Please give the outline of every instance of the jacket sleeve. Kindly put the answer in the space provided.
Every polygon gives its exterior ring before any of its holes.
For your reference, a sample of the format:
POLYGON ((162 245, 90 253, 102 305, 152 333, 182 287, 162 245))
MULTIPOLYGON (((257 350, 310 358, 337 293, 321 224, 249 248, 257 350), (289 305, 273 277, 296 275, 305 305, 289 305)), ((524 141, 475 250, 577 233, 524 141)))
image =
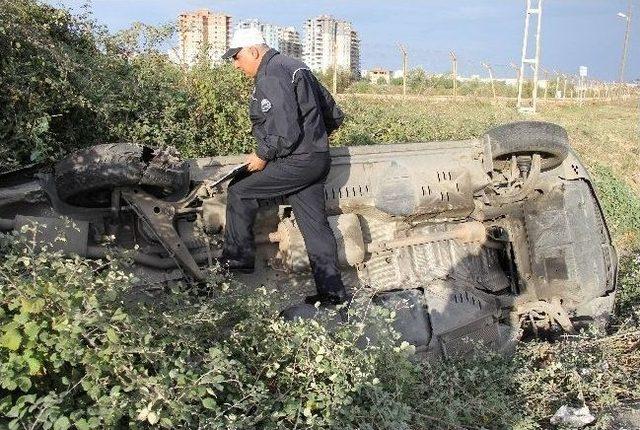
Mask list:
POLYGON ((323 117, 327 133, 327 136, 340 127, 344 119, 344 113, 338 106, 334 99, 327 89, 314 77, 319 88, 319 99, 323 117))
POLYGON ((261 159, 268 161, 290 154, 295 148, 301 136, 301 120, 293 84, 288 80, 268 76, 261 79, 256 85, 258 100, 265 119, 263 124, 259 127, 254 127, 254 136, 258 141, 256 153, 261 159))

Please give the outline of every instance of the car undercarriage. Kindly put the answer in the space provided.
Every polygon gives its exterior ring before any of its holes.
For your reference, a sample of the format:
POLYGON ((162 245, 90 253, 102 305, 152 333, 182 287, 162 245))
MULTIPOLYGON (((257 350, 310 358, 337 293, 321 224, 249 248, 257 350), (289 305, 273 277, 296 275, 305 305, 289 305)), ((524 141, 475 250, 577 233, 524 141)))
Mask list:
MULTIPOLYGON (((336 239, 343 279, 348 289, 370 296, 375 304, 396 309, 396 327, 404 339, 426 353, 447 356, 462 354, 469 350, 467 339, 474 339, 497 349, 525 333, 572 332, 579 323, 606 320, 612 311, 617 271, 617 256, 590 177, 575 153, 570 148, 565 130, 555 124, 527 121, 499 126, 480 138, 462 141, 399 144, 332 148, 332 167, 325 188, 326 207, 336 239)), ((34 167, 0 175, 0 230, 20 232, 25 225, 38 225, 37 242, 68 254, 97 259, 121 252, 133 261, 131 268, 139 286, 161 285, 180 280, 203 281, 219 255, 225 221, 226 183, 218 180, 243 161, 242 155, 182 160, 174 152, 129 144, 106 144, 78 151, 51 167, 34 167)), ((290 305, 315 289, 304 242, 286 197, 262 202, 254 227, 257 256, 255 273, 237 276, 251 289, 263 285, 286 292, 290 305)))

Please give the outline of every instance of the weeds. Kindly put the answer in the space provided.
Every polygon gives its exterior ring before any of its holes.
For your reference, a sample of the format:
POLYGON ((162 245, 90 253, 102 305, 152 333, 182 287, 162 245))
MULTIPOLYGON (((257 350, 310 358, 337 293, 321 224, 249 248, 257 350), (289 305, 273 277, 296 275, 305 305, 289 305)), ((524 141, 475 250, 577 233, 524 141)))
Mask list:
MULTIPOLYGON (((376 428, 394 428, 395 422, 409 420, 408 406, 402 400, 402 389, 409 380, 396 371, 403 366, 410 370, 405 347, 396 347, 394 333, 378 329, 378 343, 362 348, 357 343, 364 323, 389 327, 388 315, 361 315, 356 323, 344 324, 332 331, 314 321, 289 323, 279 318, 272 292, 261 289, 247 295, 237 293, 243 286, 220 274, 212 273, 207 288, 196 291, 180 285, 154 294, 151 300, 128 300, 132 279, 115 260, 95 261, 52 254, 17 236, 0 236, 0 426, 12 429, 29 428, 77 429, 139 427, 231 429, 262 428, 353 428, 368 424, 376 428), (383 368, 391 362, 397 365, 392 369, 383 368), (376 415, 384 411, 387 421, 376 415)), ((137 295, 151 294, 140 290, 137 295)))
POLYGON ((623 250, 633 249, 640 247, 640 197, 632 191, 628 184, 615 176, 610 168, 598 164, 593 170, 594 177, 601 201, 604 210, 616 240, 623 250))

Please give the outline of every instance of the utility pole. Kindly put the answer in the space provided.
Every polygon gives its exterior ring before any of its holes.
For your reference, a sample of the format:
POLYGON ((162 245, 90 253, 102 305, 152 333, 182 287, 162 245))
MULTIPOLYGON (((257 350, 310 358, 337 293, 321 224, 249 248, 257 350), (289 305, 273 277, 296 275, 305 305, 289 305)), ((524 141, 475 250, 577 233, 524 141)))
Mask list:
POLYGON ((337 49, 338 45, 337 42, 338 24, 335 20, 334 24, 333 57, 333 93, 335 97, 337 94, 337 79, 338 75, 337 70, 337 49))
POLYGON ((408 60, 408 54, 405 46, 400 44, 399 43, 399 48, 402 54, 403 60, 403 96, 406 96, 407 70, 408 60))
POLYGON ((525 23, 523 39, 520 73, 518 84, 518 92, 517 107, 520 112, 527 113, 536 113, 539 62, 540 52, 540 44, 541 24, 543 0, 526 0, 526 8, 525 23), (523 97, 523 89, 525 69, 525 64, 529 64, 533 69, 533 82, 531 106, 524 106, 523 97), (535 15, 537 18, 535 38, 535 50, 534 57, 529 57, 528 53, 530 18, 535 15))
POLYGON ((617 15, 626 20, 626 28, 624 40, 622 57, 621 62, 619 74, 619 80, 621 84, 624 83, 624 75, 626 64, 628 52, 628 48, 630 29, 632 13, 632 4, 631 0, 628 0, 628 7, 626 15, 620 11, 617 15))
POLYGON ((521 71, 520 69, 514 62, 510 62, 509 67, 511 67, 516 73, 516 85, 520 78, 521 71))
POLYGON ((516 92, 517 90, 518 84, 520 80, 521 71, 519 67, 513 62, 510 62, 509 65, 516 73, 516 92))
POLYGON ((557 96, 560 86, 559 87, 560 81, 560 76, 559 72, 555 69, 553 69, 553 73, 556 75, 555 90, 554 98, 558 98, 557 96))
POLYGON ((487 68, 488 72, 489 72, 490 82, 492 90, 493 95, 493 99, 496 100, 497 96, 496 95, 496 91, 495 87, 493 71, 491 65, 488 64, 483 62, 482 65, 483 67, 487 68))
POLYGON ((457 96, 457 59, 456 55, 454 51, 450 51, 450 56, 452 63, 452 70, 453 90, 453 97, 457 96))
POLYGON ((545 88, 543 96, 543 99, 547 99, 548 90, 549 86, 549 78, 550 74, 549 71, 543 68, 542 69, 543 73, 545 77, 545 88))
POLYGON ((564 79, 563 89, 562 96, 563 99, 566 98, 567 84, 567 76, 566 74, 562 74, 562 75, 564 79))
POLYGON ((573 99, 575 94, 576 94, 578 89, 577 80, 575 76, 576 75, 570 75, 571 81, 572 85, 573 83, 573 88, 570 89, 570 98, 573 99))

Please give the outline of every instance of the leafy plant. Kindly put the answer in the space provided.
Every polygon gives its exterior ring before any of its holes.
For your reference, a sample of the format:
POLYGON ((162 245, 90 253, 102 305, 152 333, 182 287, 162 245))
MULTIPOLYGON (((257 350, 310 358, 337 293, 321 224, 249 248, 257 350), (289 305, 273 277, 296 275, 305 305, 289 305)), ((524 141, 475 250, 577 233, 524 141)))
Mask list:
POLYGON ((158 146, 172 145, 181 148, 186 156, 216 155, 247 151, 251 149, 250 128, 246 108, 249 98, 249 81, 228 65, 217 67, 204 63, 194 70, 185 71, 159 50, 174 32, 173 26, 152 27, 139 23, 115 35, 110 35, 87 16, 75 16, 66 10, 52 7, 35 0, 2 0, 0 11, 0 98, 0 166, 2 170, 36 162, 53 160, 75 149, 106 142, 119 141, 133 141, 158 146))
POLYGON ((634 320, 635 324, 640 326, 640 256, 637 252, 622 257, 620 264, 619 273, 618 288, 616 292, 616 315, 619 321, 624 321, 630 318, 634 320))
POLYGON ((111 428, 156 426, 198 428, 355 428, 365 423, 391 429, 396 421, 381 426, 375 412, 384 410, 398 419, 409 420, 408 408, 400 396, 401 376, 384 368, 390 362, 411 367, 406 357, 407 345, 397 347, 385 315, 361 315, 331 331, 315 321, 286 322, 279 317, 270 291, 261 290, 250 293, 234 281, 212 271, 208 285, 195 290, 178 284, 163 292, 138 288, 118 258, 99 261, 68 258, 41 248, 35 242, 36 227, 22 230, 20 236, 1 236, 0 256, 0 420, 10 428, 111 428), (366 346, 359 343, 365 323, 377 326, 377 343, 366 346))

